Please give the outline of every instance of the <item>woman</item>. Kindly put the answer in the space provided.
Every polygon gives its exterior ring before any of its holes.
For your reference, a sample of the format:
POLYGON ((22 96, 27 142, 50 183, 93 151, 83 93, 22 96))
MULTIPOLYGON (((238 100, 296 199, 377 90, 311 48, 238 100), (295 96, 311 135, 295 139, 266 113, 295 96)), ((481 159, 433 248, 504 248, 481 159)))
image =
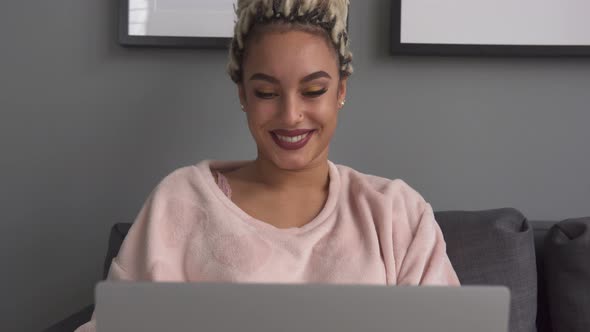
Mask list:
MULTIPOLYGON (((329 145, 337 124, 338 114, 345 103, 347 80, 352 71, 347 35, 348 0, 239 0, 236 12, 238 16, 230 52, 229 74, 237 86, 242 108, 258 150, 257 159, 250 161, 203 161, 196 165, 178 169, 161 181, 144 204, 110 269, 109 279, 193 282, 206 281, 294 283, 340 283, 406 285, 459 285, 458 280, 446 254, 445 244, 431 207, 420 195, 401 180, 391 180, 361 173, 328 160, 329 145)), ((94 331, 93 320, 77 331, 94 331)))

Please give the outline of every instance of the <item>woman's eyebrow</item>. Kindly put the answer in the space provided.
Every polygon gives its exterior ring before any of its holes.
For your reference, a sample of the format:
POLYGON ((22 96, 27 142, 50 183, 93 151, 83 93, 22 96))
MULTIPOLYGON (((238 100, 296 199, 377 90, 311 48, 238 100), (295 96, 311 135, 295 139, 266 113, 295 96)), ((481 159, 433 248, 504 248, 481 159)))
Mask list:
MULTIPOLYGON (((323 71, 318 71, 304 77, 301 81, 301 83, 304 83, 312 81, 319 78, 326 78, 331 79, 331 77, 327 72, 323 71)), ((261 73, 254 73, 250 78, 250 80, 260 80, 269 82, 273 84, 278 84, 280 83, 278 79, 269 75, 261 73)))
POLYGON ((331 79, 331 76, 327 73, 324 71, 318 71, 308 75, 301 80, 301 83, 305 83, 320 78, 326 78, 331 79))
POLYGON ((279 80, 269 75, 261 73, 255 73, 257 74, 253 74, 250 78, 250 80, 258 80, 267 81, 274 84, 279 84, 279 80))

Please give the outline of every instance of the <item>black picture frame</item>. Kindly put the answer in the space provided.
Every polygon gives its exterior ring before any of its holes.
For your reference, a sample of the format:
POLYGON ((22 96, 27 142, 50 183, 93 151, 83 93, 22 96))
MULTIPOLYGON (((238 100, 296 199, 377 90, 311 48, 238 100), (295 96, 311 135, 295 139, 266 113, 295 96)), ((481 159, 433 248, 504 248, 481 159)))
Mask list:
POLYGON ((467 44, 447 44, 405 43, 401 41, 402 9, 402 0, 391 0, 391 46, 390 53, 393 55, 410 55, 433 56, 479 56, 502 57, 586 57, 590 56, 590 46, 581 45, 555 46, 511 45, 467 44))
POLYGON ((151 47, 174 48, 201 48, 226 49, 230 47, 231 38, 211 37, 187 37, 165 36, 138 36, 129 34, 129 0, 120 0, 119 13, 118 41, 120 45, 127 47, 151 47))

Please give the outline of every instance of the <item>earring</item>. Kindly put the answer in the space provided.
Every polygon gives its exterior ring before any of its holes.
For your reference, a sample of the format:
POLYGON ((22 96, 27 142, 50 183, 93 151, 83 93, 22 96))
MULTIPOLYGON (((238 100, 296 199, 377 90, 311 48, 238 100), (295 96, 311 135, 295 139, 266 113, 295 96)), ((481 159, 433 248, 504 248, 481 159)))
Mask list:
POLYGON ((244 105, 240 104, 241 109, 244 110, 244 105))
POLYGON ((340 104, 340 108, 344 107, 344 106, 346 102, 345 98, 344 100, 342 100, 340 104))

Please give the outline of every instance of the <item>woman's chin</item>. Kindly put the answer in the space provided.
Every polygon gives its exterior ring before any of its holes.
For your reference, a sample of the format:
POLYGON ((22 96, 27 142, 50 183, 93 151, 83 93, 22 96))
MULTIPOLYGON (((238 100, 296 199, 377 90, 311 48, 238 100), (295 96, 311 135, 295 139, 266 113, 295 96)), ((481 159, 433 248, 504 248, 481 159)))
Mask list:
POLYGON ((275 142, 269 146, 265 144, 265 149, 258 149, 259 153, 266 156, 266 160, 270 161, 279 169, 295 171, 309 168, 320 159, 323 153, 317 153, 317 148, 312 140, 305 147, 290 150, 277 146, 275 142))
POLYGON ((273 162, 278 168, 285 170, 298 170, 306 168, 311 164, 311 158, 303 154, 292 154, 290 155, 274 155, 273 162))
POLYGON ((305 160, 301 159, 289 158, 277 158, 279 159, 275 160, 275 165, 279 168, 285 170, 292 170, 292 171, 306 168, 309 164, 309 162, 305 160))

